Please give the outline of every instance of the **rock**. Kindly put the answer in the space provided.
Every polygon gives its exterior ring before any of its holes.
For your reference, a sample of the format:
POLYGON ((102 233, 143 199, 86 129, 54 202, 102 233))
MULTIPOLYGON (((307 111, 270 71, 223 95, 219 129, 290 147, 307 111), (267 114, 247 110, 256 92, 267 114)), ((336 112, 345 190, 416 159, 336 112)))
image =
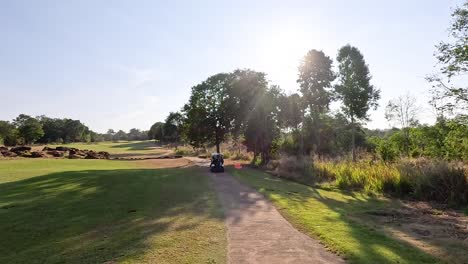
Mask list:
POLYGON ((10 150, 6 147, 2 146, 0 146, 0 152, 7 151, 8 151, 10 150))
POLYGON ((16 153, 9 151, 4 151, 0 153, 5 157, 16 157, 17 155, 16 153))
POLYGON ((71 159, 83 159, 84 157, 80 155, 74 154, 69 154, 68 158, 71 159))
POLYGON ((36 151, 32 152, 31 151, 30 157, 33 158, 41 158, 46 157, 46 154, 42 152, 36 151))
POLYGON ((20 156, 28 158, 32 156, 31 155, 30 151, 19 151, 14 153, 18 154, 20 156))
POLYGON ((102 151, 97 153, 105 159, 109 159, 110 157, 110 153, 108 152, 102 151))
POLYGON ((87 152, 87 153, 85 157, 85 159, 100 159, 100 155, 98 153, 91 151, 87 152))
POLYGON ((31 151, 31 147, 23 146, 17 146, 19 147, 14 147, 9 150, 12 152, 14 152, 18 154, 17 152, 31 151))
POLYGON ((55 148, 51 148, 47 146, 46 146, 41 150, 44 151, 55 151, 56 149, 55 148))
POLYGON ((52 151, 48 151, 47 154, 52 155, 54 157, 62 157, 64 156, 64 152, 59 151, 55 150, 50 150, 52 151))
POLYGON ((57 147, 56 146, 56 150, 61 151, 70 151, 70 148, 61 146, 57 147))

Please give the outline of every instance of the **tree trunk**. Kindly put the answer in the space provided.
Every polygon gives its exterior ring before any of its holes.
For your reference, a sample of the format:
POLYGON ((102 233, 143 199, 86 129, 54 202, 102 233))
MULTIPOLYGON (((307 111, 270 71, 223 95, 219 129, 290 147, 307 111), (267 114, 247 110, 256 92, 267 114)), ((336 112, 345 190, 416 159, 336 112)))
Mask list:
POLYGON ((220 153, 220 144, 218 141, 216 144, 216 152, 219 153, 220 153))
POLYGON ((355 129, 354 118, 350 118, 352 119, 351 123, 352 127, 352 161, 355 162, 356 162, 356 158, 355 141, 355 129))

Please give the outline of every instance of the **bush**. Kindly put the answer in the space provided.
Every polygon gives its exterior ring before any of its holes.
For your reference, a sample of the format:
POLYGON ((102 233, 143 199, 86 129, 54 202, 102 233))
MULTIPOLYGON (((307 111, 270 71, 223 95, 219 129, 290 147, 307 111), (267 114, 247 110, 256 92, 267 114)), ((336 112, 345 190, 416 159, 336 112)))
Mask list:
POLYGON ((199 153, 194 150, 193 148, 184 146, 180 146, 175 149, 175 153, 176 155, 189 156, 198 156, 199 153))
POLYGON ((395 161, 398 156, 398 151, 396 147, 390 141, 386 140, 380 140, 377 145, 376 150, 381 159, 386 163, 395 161))
POLYGON ((468 203, 468 188, 466 171, 458 164, 449 163, 446 161, 439 160, 417 159, 417 160, 401 162, 398 167, 401 176, 411 187, 411 194, 414 198, 426 200, 431 200, 446 203, 453 205, 458 204, 464 204, 468 203))
POLYGON ((446 161, 439 160, 419 159, 403 160, 396 164, 392 164, 365 162, 342 162, 318 161, 314 162, 314 176, 321 178, 327 178, 335 183, 340 189, 363 190, 367 193, 385 193, 400 197, 410 197, 422 200, 428 200, 446 203, 450 205, 468 204, 468 189, 467 170, 463 168, 461 164, 450 163, 446 161))
POLYGON ((277 176, 302 182, 308 182, 315 181, 313 174, 313 167, 311 158, 306 156, 281 156, 280 160, 275 161, 271 161, 267 164, 267 168, 273 171, 277 176))

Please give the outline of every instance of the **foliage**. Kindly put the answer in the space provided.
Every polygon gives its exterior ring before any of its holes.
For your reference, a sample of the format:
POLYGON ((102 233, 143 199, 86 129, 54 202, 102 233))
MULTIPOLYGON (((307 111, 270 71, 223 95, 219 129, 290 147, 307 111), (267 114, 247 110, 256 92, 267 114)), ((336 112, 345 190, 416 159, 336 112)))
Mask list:
POLYGON ((192 92, 189 101, 184 107, 184 112, 186 116, 187 137, 190 143, 195 147, 199 147, 206 143, 209 143, 217 146, 217 152, 219 152, 219 146, 231 128, 235 114, 232 103, 233 101, 230 95, 230 89, 232 74, 220 73, 210 77, 206 80, 192 88, 192 92))
POLYGON ((398 166, 398 170, 402 178, 402 182, 406 183, 412 196, 419 199, 436 201, 446 203, 453 205, 462 204, 468 204, 468 184, 467 180, 468 176, 468 171, 465 170, 457 164, 451 164, 445 161, 439 160, 417 159, 418 160, 402 161, 398 166))
POLYGON ((22 144, 29 144, 33 143, 37 140, 44 135, 44 131, 43 131, 41 123, 36 119, 30 116, 22 114, 21 114, 15 119, 14 120, 14 124, 17 128, 18 130, 18 135, 21 140, 22 144))
POLYGON ((7 146, 13 146, 17 144, 18 142, 18 131, 14 124, 11 123, 7 121, 1 121, 0 119, 0 136, 3 140, 3 144, 7 146))
POLYGON ((245 143, 248 151, 252 151, 254 154, 254 163, 259 155, 261 156, 261 165, 266 165, 274 152, 276 146, 276 142, 280 133, 278 117, 278 112, 279 110, 277 106, 281 96, 281 92, 279 88, 274 85, 264 92, 264 93, 258 101, 254 110, 251 112, 247 121, 245 132, 245 143))
POLYGON ((397 158, 399 153, 397 149, 391 140, 384 140, 386 139, 377 141, 376 151, 382 161, 386 163, 395 161, 397 158))
POLYGON ((346 45, 339 50, 337 58, 338 64, 338 83, 335 87, 336 96, 342 101, 342 111, 350 120, 353 128, 352 139, 352 147, 353 161, 356 161, 355 149, 354 126, 355 123, 360 120, 367 120, 368 116, 367 113, 369 109, 377 107, 380 96, 380 91, 370 84, 371 76, 367 65, 360 51, 356 48, 349 45, 346 45))
POLYGON ((300 91, 304 101, 309 107, 310 114, 314 116, 327 111, 332 98, 331 93, 332 83, 335 78, 335 75, 332 70, 332 60, 321 51, 319 51, 312 49, 304 57, 299 67, 299 77, 297 81, 300 86, 300 91))
POLYGON ((461 86, 450 84, 450 80, 455 76, 464 75, 468 69, 468 1, 465 0, 463 5, 455 9, 452 15, 453 19, 451 27, 449 28, 451 37, 449 41, 441 42, 437 47, 436 57, 442 66, 441 73, 447 78, 446 82, 440 75, 434 75, 427 77, 428 81, 433 84, 433 96, 432 103, 438 110, 451 112, 455 110, 468 111, 468 88, 465 86, 461 86))
POLYGON ((164 136, 163 130, 164 126, 165 123, 161 122, 157 122, 153 124, 148 132, 148 139, 153 139, 157 141, 162 141, 164 136))

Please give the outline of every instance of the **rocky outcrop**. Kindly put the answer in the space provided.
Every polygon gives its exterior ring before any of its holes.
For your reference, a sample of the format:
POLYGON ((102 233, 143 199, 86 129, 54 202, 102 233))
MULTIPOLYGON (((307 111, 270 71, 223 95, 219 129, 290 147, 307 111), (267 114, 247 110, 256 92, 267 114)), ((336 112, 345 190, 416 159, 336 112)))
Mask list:
POLYGON ((81 150, 76 148, 72 148, 61 146, 53 148, 47 146, 42 149, 42 151, 32 151, 31 147, 24 146, 20 146, 9 149, 2 146, 0 149, 0 157, 16 157, 18 156, 30 158, 39 158, 56 157, 54 158, 66 157, 70 159, 110 159, 110 153, 102 151, 98 152, 90 150, 81 150))
POLYGON ((47 154, 41 151, 34 151, 30 153, 30 157, 33 158, 42 158, 47 157, 47 154))
POLYGON ((14 147, 9 150, 12 152, 16 152, 14 153, 20 152, 31 151, 31 147, 25 146, 17 146, 19 147, 14 147))

